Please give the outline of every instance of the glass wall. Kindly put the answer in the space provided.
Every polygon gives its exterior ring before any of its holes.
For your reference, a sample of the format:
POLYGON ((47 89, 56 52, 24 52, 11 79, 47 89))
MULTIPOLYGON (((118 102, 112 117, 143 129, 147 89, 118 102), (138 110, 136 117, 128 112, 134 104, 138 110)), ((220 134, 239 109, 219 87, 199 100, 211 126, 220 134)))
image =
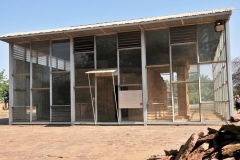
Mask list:
POLYGON ((13 76, 12 74, 13 82, 13 100, 12 113, 13 113, 12 117, 13 122, 29 122, 30 120, 30 43, 27 43, 23 44, 13 45, 13 76))
POLYGON ((85 72, 89 71, 94 70, 94 52, 90 52, 88 53, 79 53, 74 55, 75 71, 75 109, 76 121, 89 121, 93 122, 94 120, 94 109, 92 104, 95 104, 92 102, 91 95, 91 91, 93 96, 94 94, 95 87, 94 89, 95 83, 95 78, 93 74, 89 74, 89 78, 88 76, 85 72), (89 79, 90 81, 90 86, 89 83, 89 79))
POLYGON ((50 93, 50 65, 49 60, 50 42, 48 41, 35 41, 37 42, 32 42, 32 91, 33 103, 32 101, 33 107, 33 121, 50 121, 50 93))
MULTIPOLYGON (((97 112, 98 122, 116 122, 118 121, 117 116, 117 112, 115 100, 115 95, 117 95, 118 90, 117 83, 118 85, 118 80, 116 74, 113 78, 111 74, 107 73, 103 73, 100 75, 94 75, 96 76, 97 84, 97 112), (113 80, 114 78, 114 80, 115 86, 113 86, 113 80)), ((114 34, 113 35, 101 36, 97 36, 96 39, 96 45, 97 69, 102 69, 117 68, 117 36, 118 35, 114 34)))
POLYGON ((117 35, 115 34, 113 35, 101 36, 97 36, 96 38, 96 42, 97 60, 97 69, 104 68, 117 68, 117 35))
POLYGON ((141 49, 132 49, 130 50, 121 50, 120 49, 119 54, 120 82, 119 85, 120 85, 119 98, 119 105, 121 113, 121 120, 124 121, 143 121, 143 111, 141 103, 142 103, 142 70, 141 53, 141 49))
POLYGON ((70 103, 71 105, 70 98, 71 94, 70 93, 70 41, 68 40, 55 40, 57 41, 52 41, 52 55, 51 59, 52 63, 52 103, 51 109, 52 117, 51 121, 54 122, 67 122, 71 121, 71 116, 70 112, 71 110, 70 103))
MULTIPOLYGON (((165 29, 158 29, 145 31, 146 53, 146 59, 142 59, 140 32, 126 32, 112 35, 80 37, 74 38, 74 47, 75 109, 75 116, 76 122, 103 122, 134 121, 143 122, 143 104, 142 79, 147 77, 147 122, 218 122, 227 120, 230 114, 226 54, 225 31, 215 32, 215 23, 208 23, 190 27, 192 32, 188 35, 178 34, 178 31, 182 31, 181 27, 177 27, 165 29), (142 60, 146 61, 146 77, 142 77, 142 60), (86 72, 94 70, 101 70, 102 74, 87 74, 86 72), (104 70, 116 69, 114 75, 103 73, 104 70), (137 45, 130 39, 133 35, 137 45), (119 36, 121 41, 121 47, 119 47, 119 36), (190 41, 186 37, 191 37, 190 41)), ((51 41, 36 41, 29 43, 13 44, 13 76, 13 101, 12 112, 13 122, 28 122, 32 121, 51 122, 71 122, 71 116, 70 67, 70 40, 55 40, 51 41), (30 113, 30 104, 32 104, 32 118, 30 113)))
POLYGON ((172 65, 173 77, 172 81, 174 94, 174 111, 175 121, 200 121, 199 104, 199 95, 198 80, 197 57, 196 48, 196 44, 186 44, 184 45, 175 45, 171 47, 172 49, 172 65))
POLYGON ((229 118, 230 112, 228 89, 227 80, 226 50, 225 35, 225 31, 219 32, 215 32, 214 28, 215 24, 213 23, 198 25, 198 41, 199 59, 200 63, 208 63, 205 65, 200 65, 200 73, 201 99, 202 117, 202 121, 223 121, 229 118))
POLYGON ((169 45, 169 29, 158 29, 160 30, 145 31, 146 39, 146 53, 147 75, 148 97, 148 122, 161 122, 172 121, 172 104, 171 100, 170 69, 169 45))

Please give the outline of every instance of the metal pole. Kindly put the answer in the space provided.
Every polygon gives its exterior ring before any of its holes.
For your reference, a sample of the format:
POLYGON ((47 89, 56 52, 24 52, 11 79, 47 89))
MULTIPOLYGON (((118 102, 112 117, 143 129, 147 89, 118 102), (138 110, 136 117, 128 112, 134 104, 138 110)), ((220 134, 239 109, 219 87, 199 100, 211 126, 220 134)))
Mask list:
POLYGON ((75 82, 75 74, 74 53, 73 44, 74 46, 73 41, 73 37, 71 37, 70 40, 70 86, 71 90, 70 88, 71 92, 71 125, 73 125, 75 121, 75 88, 74 90, 75 82))
POLYGON ((197 33, 198 29, 198 24, 196 27, 196 36, 197 34, 196 41, 196 47, 197 61, 198 76, 198 85, 199 91, 198 89, 199 97, 199 110, 200 118, 200 122, 202 122, 202 111, 201 96, 201 81, 200 76, 201 78, 200 71, 199 59, 199 55, 198 50, 199 52, 198 47, 198 31, 197 33))
POLYGON ((52 104, 53 106, 52 99, 52 42, 50 39, 49 44, 49 48, 50 58, 49 56, 50 60, 49 59, 50 62, 50 122, 52 122, 52 104))
POLYGON ((145 34, 144 30, 141 30, 141 52, 142 68, 142 97, 143 95, 142 99, 143 103, 142 102, 143 106, 143 114, 144 124, 146 127, 147 123, 147 103, 148 99, 147 90, 147 82, 146 67, 145 69, 146 63, 146 47, 145 38, 145 34))
POLYGON ((172 119, 174 123, 175 121, 175 108, 174 108, 175 106, 174 99, 173 86, 172 81, 173 77, 172 64, 172 46, 170 44, 170 37, 171 39, 170 34, 170 30, 168 30, 169 32, 169 52, 170 66, 170 83, 171 97, 172 101, 171 99, 172 103, 172 119))
POLYGON ((33 83, 32 79, 33 75, 31 74, 33 74, 32 67, 32 42, 30 42, 30 121, 31 123, 33 119, 32 115, 33 117, 32 110, 33 103, 32 94, 32 81, 33 83))
MULTIPOLYGON (((95 100, 94 98, 95 106, 95 119, 97 123, 98 121, 98 117, 97 112, 98 114, 97 105, 97 78, 95 75, 94 79, 95 77, 95 100)), ((97 55, 96 40, 96 36, 94 36, 94 69, 97 69, 97 55)))
POLYGON ((115 105, 117 114, 118 124, 120 124, 119 121, 119 115, 117 105, 116 95, 115 88, 114 76, 112 72, 113 85, 114 92, 115 100, 115 105))
POLYGON ((96 121, 94 107, 93 100, 91 88, 91 84, 90 80, 89 73, 88 74, 89 86, 91 99, 93 112, 94 120, 95 125, 96 123, 96 121))
POLYGON ((8 105, 9 109, 9 125, 13 124, 12 123, 12 115, 13 99, 13 85, 14 77, 12 76, 13 72, 13 45, 11 42, 9 45, 9 107, 8 105))
POLYGON ((232 81, 232 74, 231 63, 231 59, 230 42, 230 34, 229 25, 229 21, 228 19, 225 23, 225 29, 226 27, 225 34, 225 38, 226 44, 225 42, 226 50, 226 54, 227 58, 226 56, 227 64, 227 74, 228 90, 228 95, 230 111, 230 116, 233 116, 234 115, 233 102, 233 98, 232 81))

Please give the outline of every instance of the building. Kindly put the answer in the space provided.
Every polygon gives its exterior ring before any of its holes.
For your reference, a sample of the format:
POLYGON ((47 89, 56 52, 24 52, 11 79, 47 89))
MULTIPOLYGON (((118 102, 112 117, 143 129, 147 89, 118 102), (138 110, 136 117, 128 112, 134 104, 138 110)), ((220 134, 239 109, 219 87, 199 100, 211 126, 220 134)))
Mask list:
POLYGON ((51 30, 10 34, 1 36, 1 40, 9 43, 10 84, 9 119, 9 124, 134 124, 211 124, 222 123, 233 114, 231 71, 230 44, 229 35, 229 21, 233 8, 222 9, 150 18, 69 27, 51 30))

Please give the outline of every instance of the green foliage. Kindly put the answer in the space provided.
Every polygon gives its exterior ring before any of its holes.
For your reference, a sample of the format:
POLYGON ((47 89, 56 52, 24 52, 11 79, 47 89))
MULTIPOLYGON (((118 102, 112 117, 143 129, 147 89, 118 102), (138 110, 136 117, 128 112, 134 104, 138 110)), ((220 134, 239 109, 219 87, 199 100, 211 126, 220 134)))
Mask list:
MULTIPOLYGON (((206 75, 202 74, 200 77, 201 87, 201 100, 204 101, 213 101, 214 99, 214 94, 213 89, 214 91, 213 81, 206 75)), ((188 85, 189 99, 190 103, 196 102, 195 103, 199 101, 198 84, 191 83, 189 84, 188 85)), ((196 76, 197 75, 193 74, 189 76, 189 81, 196 80, 196 76)))
POLYGON ((9 87, 8 82, 8 78, 7 80, 6 75, 4 75, 5 70, 4 70, 0 72, 0 102, 8 101, 8 89, 9 87))

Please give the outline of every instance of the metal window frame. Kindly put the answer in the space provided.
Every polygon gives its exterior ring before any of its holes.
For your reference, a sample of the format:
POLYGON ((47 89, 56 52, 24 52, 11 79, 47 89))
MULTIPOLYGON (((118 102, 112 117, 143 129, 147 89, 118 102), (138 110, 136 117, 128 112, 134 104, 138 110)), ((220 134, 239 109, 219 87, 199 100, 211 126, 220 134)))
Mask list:
POLYGON ((13 43, 10 43, 9 46, 9 125, 13 124, 12 123, 13 118, 12 115, 13 99, 13 86, 14 76, 12 76, 13 72, 13 43))
POLYGON ((230 32, 229 21, 228 19, 225 23, 225 39, 226 45, 225 43, 226 47, 226 57, 227 61, 226 64, 227 70, 228 74, 227 72, 228 89, 228 95, 230 111, 230 116, 233 116, 234 114, 234 110, 232 106, 233 106, 233 100, 232 96, 233 98, 232 82, 232 75, 231 77, 232 73, 231 62, 231 58, 230 41, 230 32))
POLYGON ((147 76, 146 59, 146 46, 145 31, 143 30, 141 30, 141 53, 142 69, 142 96, 143 112, 143 118, 144 126, 148 125, 147 124, 147 111, 148 113, 147 108, 148 99, 147 90, 147 76))
POLYGON ((75 119, 75 87, 74 89, 75 85, 75 73, 74 58, 74 44, 73 37, 70 37, 70 91, 71 101, 70 99, 71 105, 71 125, 74 125, 75 119))

